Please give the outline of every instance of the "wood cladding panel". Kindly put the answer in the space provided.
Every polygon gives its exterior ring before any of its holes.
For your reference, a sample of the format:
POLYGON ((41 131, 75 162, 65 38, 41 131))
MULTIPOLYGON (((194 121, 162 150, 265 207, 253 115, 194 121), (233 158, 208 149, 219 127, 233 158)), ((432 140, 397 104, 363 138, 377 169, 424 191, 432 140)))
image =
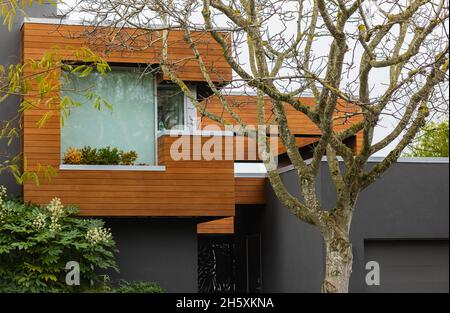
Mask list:
MULTIPOLYGON (((265 191, 266 178, 246 178, 243 177, 239 178, 235 178, 235 204, 266 204, 265 191)), ((227 218, 222 218, 200 223, 197 224, 197 234, 233 234, 235 230, 234 227, 234 217, 225 217, 227 218)))
POLYGON ((199 223, 197 225, 197 234, 233 234, 235 230, 234 227, 234 217, 227 217, 223 218, 210 221, 199 223))
MULTIPOLYGON (((50 165, 57 169, 57 176, 50 180, 40 179, 40 187, 31 182, 24 184, 24 200, 44 204, 54 197, 60 197, 63 203, 80 206, 81 215, 102 216, 234 216, 234 173, 232 160, 212 162, 202 159, 191 161, 170 162, 169 148, 163 148, 171 143, 163 137, 159 138, 158 143, 159 160, 167 164, 166 171, 114 171, 98 170, 92 171, 58 170, 61 162, 60 143, 60 119, 59 112, 50 106, 42 106, 24 111, 23 151, 30 171, 36 170, 41 165, 50 165), (37 126, 38 120, 50 109, 53 113, 42 129, 37 126)), ((161 60, 161 32, 141 32, 131 29, 126 29, 116 32, 105 29, 98 29, 94 32, 85 26, 24 23, 22 30, 22 60, 37 59, 56 47, 61 58, 76 61, 74 53, 76 48, 87 47, 98 53, 110 63, 158 64, 161 60), (144 45, 151 40, 155 42, 150 48, 144 45), (121 49, 121 44, 126 44, 127 51, 121 49), (111 42, 111 36, 115 36, 116 40, 111 42), (91 32, 90 36, 86 37, 87 31, 91 32)), ((192 81, 204 81, 197 62, 193 57, 192 51, 183 39, 183 31, 171 31, 169 35, 169 58, 181 79, 192 81)), ((210 36, 200 32, 194 32, 193 35, 207 67, 211 69, 212 80, 222 83, 231 79, 231 69, 224 59, 219 46, 210 36)), ((36 100, 30 96, 24 100, 36 100)))
POLYGON ((265 204, 266 200, 265 191, 266 178, 252 178, 236 177, 235 180, 235 198, 236 204, 265 204))
POLYGON ((357 154, 362 150, 364 138, 364 133, 365 132, 361 131, 357 133, 355 137, 355 145, 353 150, 355 154, 357 154))
MULTIPOLYGON (((242 119, 245 124, 257 127, 256 97, 252 95, 229 95, 225 97, 228 103, 233 110, 242 119)), ((293 134, 298 135, 321 135, 320 130, 302 113, 298 111, 289 104, 284 104, 289 126, 293 134)), ((361 115, 352 115, 353 113, 358 112, 359 108, 352 104, 344 103, 340 103, 335 113, 334 129, 338 131, 346 129, 361 119, 361 115)), ((206 110, 222 117, 232 125, 237 125, 236 121, 225 111, 218 97, 213 96, 204 101, 203 104, 206 110)), ((271 108, 270 100, 266 96, 265 101, 266 123, 273 124, 274 115, 271 108)), ((209 125, 213 125, 222 128, 219 124, 206 117, 200 117, 202 127, 209 125)), ((308 97, 304 97, 300 99, 302 103, 308 106, 312 107, 316 104, 314 98, 308 97)))
MULTIPOLYGON (((127 28, 123 29, 101 28, 95 28, 87 26, 32 23, 25 22, 22 29, 22 55, 24 60, 41 58, 43 54, 55 49, 62 58, 69 60, 74 60, 73 52, 76 48, 85 47, 90 48, 111 63, 161 64, 162 31, 146 31, 127 28)), ((170 30, 168 41, 168 57, 172 67, 181 79, 191 81, 205 81, 198 64, 193 54, 192 50, 183 38, 183 31, 177 30, 170 30)), ((207 69, 210 71, 211 79, 219 83, 230 81, 232 76, 231 68, 224 58, 219 45, 208 33, 199 31, 191 33, 194 41, 195 41, 202 56, 207 69)), ((231 39, 226 33, 221 33, 227 41, 231 39)))
MULTIPOLYGON (((233 216, 235 204, 234 168, 233 161, 209 161, 203 159, 196 161, 174 161, 166 162, 166 171, 118 171, 96 170, 58 170, 57 176, 49 180, 41 178, 39 187, 28 181, 24 186, 24 200, 43 204, 47 203, 54 197, 59 197, 66 204, 73 204, 80 207, 80 215, 95 216, 233 216)), ((41 140, 42 146, 28 146, 29 140, 24 134, 25 142, 24 150, 31 170, 37 163, 48 164, 58 168, 60 162, 59 145, 54 145, 49 147, 45 146, 46 140, 41 140), (50 149, 53 153, 38 151, 43 149, 50 149)), ((158 141, 158 147, 169 146, 176 138, 161 136, 158 141)), ((160 157, 171 158, 164 153, 170 153, 170 148, 158 152, 160 157)), ((59 132, 44 137, 52 136, 59 138, 59 132)))

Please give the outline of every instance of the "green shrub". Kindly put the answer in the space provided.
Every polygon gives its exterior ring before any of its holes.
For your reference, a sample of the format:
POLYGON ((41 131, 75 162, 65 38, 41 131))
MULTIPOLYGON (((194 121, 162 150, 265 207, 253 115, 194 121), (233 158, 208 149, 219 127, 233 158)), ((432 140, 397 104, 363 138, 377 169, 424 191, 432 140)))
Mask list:
POLYGON ((119 283, 118 287, 112 290, 113 293, 165 293, 165 289, 161 287, 158 283, 154 282, 137 281, 133 282, 128 282, 124 280, 120 280, 119 283))
POLYGON ((86 146, 81 149, 82 158, 81 156, 81 164, 93 165, 98 164, 97 157, 97 150, 94 148, 89 147, 91 146, 86 146))
POLYGON ((116 148, 112 148, 108 146, 108 147, 104 148, 100 148, 98 151, 97 158, 97 164, 102 165, 116 165, 120 164, 121 160, 120 151, 116 148))
POLYGON ((104 228, 104 222, 98 219, 85 219, 72 216, 79 210, 75 207, 62 205, 59 199, 55 198, 46 206, 22 203, 16 200, 6 198, 6 189, 0 186, 0 292, 84 292, 101 283, 101 278, 98 271, 118 270, 114 257, 116 250, 114 241, 109 230, 104 228), (65 277, 68 272, 65 268, 68 261, 75 261, 79 263, 80 269, 80 286, 68 286, 65 281, 65 277))

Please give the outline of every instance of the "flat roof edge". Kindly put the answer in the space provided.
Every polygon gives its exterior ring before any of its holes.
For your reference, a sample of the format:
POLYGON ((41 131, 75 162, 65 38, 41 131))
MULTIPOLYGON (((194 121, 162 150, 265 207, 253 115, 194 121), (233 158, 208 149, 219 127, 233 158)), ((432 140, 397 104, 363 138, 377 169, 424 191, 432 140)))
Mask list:
POLYGON ((250 172, 246 173, 241 172, 237 173, 235 171, 234 176, 236 178, 261 178, 263 179, 267 177, 267 174, 265 173, 254 173, 250 172))
MULTIPOLYGON (((393 164, 398 163, 403 163, 424 164, 448 164, 449 162, 449 158, 447 157, 401 157, 393 164)), ((293 165, 288 165, 283 167, 282 167, 278 170, 280 174, 290 171, 294 169, 293 165)), ((370 157, 367 163, 378 163, 382 161, 385 157, 370 157)), ((322 157, 322 162, 327 162, 326 157, 322 157)), ((339 161, 343 162, 342 161, 342 158, 338 157, 339 161)), ((308 162, 310 160, 307 160, 307 164, 308 162)))
MULTIPOLYGON (((91 25, 108 27, 112 25, 108 22, 94 22, 84 19, 79 19, 79 20, 67 18, 66 16, 62 15, 57 15, 53 17, 24 17, 22 21, 22 27, 24 23, 45 24, 59 25, 76 26, 93 26, 91 25)), ((166 27, 162 24, 152 24, 145 28, 149 30, 154 30, 163 29, 166 27)), ((126 28, 135 28, 137 27, 127 24, 114 23, 115 27, 123 26, 126 28)), ((220 32, 224 32, 232 30, 225 27, 217 27, 212 29, 220 32)), ((181 28, 181 25, 176 27, 181 28)))
MULTIPOLYGON (((398 163, 449 163, 449 158, 447 157, 401 157, 395 162, 398 163)), ((386 157, 370 157, 368 161, 369 162, 380 162, 386 157)))
POLYGON ((22 22, 25 23, 44 24, 48 24, 61 25, 59 24, 66 25, 83 25, 83 21, 71 20, 66 18, 62 16, 56 16, 54 17, 44 17, 40 18, 36 17, 24 17, 22 22))

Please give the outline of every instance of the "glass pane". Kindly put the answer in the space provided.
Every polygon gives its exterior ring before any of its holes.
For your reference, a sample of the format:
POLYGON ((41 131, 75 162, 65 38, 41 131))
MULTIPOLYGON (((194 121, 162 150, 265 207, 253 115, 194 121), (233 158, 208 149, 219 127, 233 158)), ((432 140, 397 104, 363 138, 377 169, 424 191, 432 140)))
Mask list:
POLYGON ((184 129, 184 95, 179 87, 171 86, 159 86, 157 91, 158 113, 158 130, 168 129, 172 129, 176 126, 176 129, 184 129))
POLYGON ((155 164, 155 114, 154 79, 149 75, 143 75, 139 72, 128 69, 115 69, 104 76, 98 73, 93 73, 86 77, 80 78, 72 74, 67 73, 68 80, 63 80, 63 89, 67 90, 61 92, 61 96, 68 96, 74 100, 83 103, 81 107, 71 108, 69 116, 65 119, 64 126, 61 130, 61 154, 62 156, 68 147, 79 148, 86 146, 97 148, 109 147, 125 151, 135 150, 139 156, 134 164, 155 164), (112 104, 112 111, 103 105, 99 111, 94 106, 94 100, 88 100, 85 96, 87 90, 94 93, 112 104))

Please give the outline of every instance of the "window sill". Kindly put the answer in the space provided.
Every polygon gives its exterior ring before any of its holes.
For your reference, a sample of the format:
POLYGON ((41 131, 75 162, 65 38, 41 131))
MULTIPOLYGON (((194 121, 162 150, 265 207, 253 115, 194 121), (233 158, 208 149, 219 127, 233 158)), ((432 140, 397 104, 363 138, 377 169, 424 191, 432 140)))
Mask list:
POLYGON ((157 137, 166 136, 176 137, 179 136, 202 136, 206 137, 217 136, 223 136, 227 137, 230 136, 234 136, 234 132, 230 131, 223 131, 201 130, 195 130, 191 131, 189 130, 159 130, 157 133, 157 137))
POLYGON ((65 164, 61 164, 59 167, 60 170, 66 170, 97 171, 104 171, 102 170, 109 171, 152 171, 159 172, 167 170, 165 166, 157 165, 83 165, 65 164))

